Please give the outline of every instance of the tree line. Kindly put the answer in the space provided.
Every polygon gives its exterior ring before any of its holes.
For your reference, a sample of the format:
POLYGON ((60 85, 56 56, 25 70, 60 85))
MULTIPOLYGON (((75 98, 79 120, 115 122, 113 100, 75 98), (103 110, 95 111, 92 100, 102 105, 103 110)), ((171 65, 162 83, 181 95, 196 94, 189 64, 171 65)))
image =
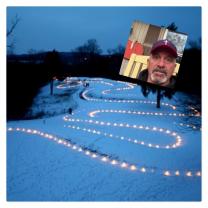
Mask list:
MULTIPOLYGON (((83 45, 79 46, 67 53, 60 52, 55 49, 47 52, 41 51, 38 52, 32 49, 26 54, 18 55, 13 54, 11 49, 14 48, 14 41, 8 45, 9 52, 7 56, 7 119, 15 119, 24 118, 25 113, 32 103, 33 99, 38 92, 39 88, 48 83, 56 77, 61 80, 68 76, 104 77, 117 80, 130 81, 135 81, 119 75, 119 72, 121 65, 125 48, 124 46, 120 45, 114 48, 107 50, 107 54, 102 54, 102 50, 99 45, 96 39, 88 39, 83 45)), ((177 79, 176 90, 182 91, 196 95, 201 99, 201 40, 197 41, 193 41, 189 43, 190 47, 184 51, 183 57, 177 79)), ((138 82, 142 87, 142 94, 147 97, 149 92, 155 92, 156 88, 138 82)), ((7 36, 10 36, 13 32, 20 19, 17 16, 13 23, 13 27, 7 30, 7 36)), ((165 90, 162 95, 170 98, 174 92, 170 92, 165 90)), ((175 24, 172 22, 168 29, 177 29, 175 24)))

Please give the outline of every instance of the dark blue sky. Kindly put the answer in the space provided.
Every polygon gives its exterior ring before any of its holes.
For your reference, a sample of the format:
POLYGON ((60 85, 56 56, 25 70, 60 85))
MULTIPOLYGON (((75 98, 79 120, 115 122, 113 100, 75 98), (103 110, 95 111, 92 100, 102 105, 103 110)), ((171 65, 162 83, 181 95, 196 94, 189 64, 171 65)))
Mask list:
POLYGON ((74 48, 83 44, 89 39, 95 38, 105 54, 107 49, 114 48, 120 44, 125 45, 128 37, 131 25, 134 20, 139 20, 145 23, 149 23, 160 26, 162 25, 166 26, 172 22, 174 22, 178 27, 178 32, 183 32, 188 34, 188 41, 193 40, 198 40, 201 36, 201 7, 158 7, 7 7, 7 26, 9 26, 16 13, 21 19, 16 28, 12 37, 15 42, 15 53, 26 53, 31 49, 45 51, 55 49, 59 51, 69 51, 74 48))

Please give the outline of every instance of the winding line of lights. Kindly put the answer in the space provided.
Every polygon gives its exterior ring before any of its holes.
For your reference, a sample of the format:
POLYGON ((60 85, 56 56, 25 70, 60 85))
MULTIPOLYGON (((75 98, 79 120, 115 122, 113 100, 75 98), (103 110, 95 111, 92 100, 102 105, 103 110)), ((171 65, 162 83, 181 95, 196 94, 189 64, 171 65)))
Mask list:
POLYGON ((118 88, 114 89, 113 90, 111 89, 110 91, 110 89, 102 91, 101 94, 108 94, 115 90, 116 91, 125 90, 129 90, 129 88, 118 88))
MULTIPOLYGON (((52 135, 53 134, 45 133, 44 132, 34 129, 30 129, 17 127, 15 128, 9 127, 8 130, 10 132, 14 132, 14 131, 26 133, 31 134, 35 134, 42 137, 55 142, 66 147, 72 149, 70 150, 76 151, 85 155, 93 159, 95 159, 112 165, 120 168, 142 173, 156 173, 156 169, 151 168, 142 166, 141 167, 135 164, 129 163, 125 161, 121 161, 111 157, 107 155, 101 154, 86 148, 84 148, 66 139, 52 135)), ((164 176, 171 176, 196 177, 201 177, 201 172, 199 171, 193 171, 187 170, 189 171, 169 170, 157 170, 158 173, 163 175, 164 176)))
MULTIPOLYGON (((64 80, 64 84, 61 84, 56 87, 59 89, 71 88, 76 87, 84 84, 83 83, 83 82, 76 78, 71 78, 73 77, 66 79, 64 80), (77 83, 74 83, 75 82, 77 83)), ((109 86, 113 86, 113 84, 102 80, 103 79, 95 79, 93 80, 86 80, 89 82, 104 84, 109 86)))
MULTIPOLYGON (((97 83, 106 85, 110 86, 114 86, 115 85, 109 82, 104 81, 100 80, 102 81, 97 81, 97 83)), ((93 82, 95 82, 94 80, 93 82)), ((90 80, 89 79, 89 81, 90 81, 90 80)))
POLYGON ((195 116, 194 114, 187 115, 182 113, 169 113, 155 112, 151 112, 139 111, 123 110, 107 109, 103 110, 95 110, 89 113, 88 115, 91 117, 95 117, 96 114, 101 113, 111 113, 128 114, 140 115, 157 116, 171 116, 180 117, 195 116))
POLYGON ((194 112, 196 116, 200 117, 201 115, 199 111, 195 108, 191 106, 188 107, 194 112))
POLYGON ((58 85, 56 88, 60 89, 71 88, 77 87, 83 84, 82 83, 81 81, 77 81, 77 83, 71 82, 72 81, 67 81, 66 83, 58 85))
POLYGON ((88 128, 84 128, 76 125, 67 125, 68 128, 75 129, 81 131, 87 132, 93 134, 105 136, 105 137, 113 139, 118 139, 120 140, 129 142, 134 144, 139 145, 145 146, 149 148, 165 149, 178 148, 181 144, 181 139, 177 138, 178 142, 177 142, 173 144, 165 145, 161 145, 149 143, 147 143, 144 141, 132 138, 127 138, 123 136, 113 135, 115 134, 99 131, 95 129, 88 128))
MULTIPOLYGON (((13 131, 21 132, 31 134, 35 134, 42 137, 55 142, 59 144, 67 147, 71 149, 84 154, 94 159, 97 159, 101 161, 115 166, 115 165, 119 167, 128 169, 134 171, 138 170, 139 172, 140 170, 140 169, 137 168, 136 165, 132 164, 122 161, 117 160, 106 155, 98 153, 94 151, 89 150, 91 149, 84 148, 66 139, 55 136, 51 134, 45 133, 44 132, 33 129, 21 128, 20 127, 14 128, 10 127, 9 126, 8 131, 12 132, 13 131)), ((141 167, 141 171, 141 172, 148 172, 148 169, 144 167, 141 167)))
POLYGON ((106 85, 110 86, 114 86, 114 84, 112 84, 112 83, 101 80, 97 80, 96 79, 92 80, 88 80, 88 82, 97 83, 106 85))
MULTIPOLYGON (((156 102, 152 101, 139 100, 123 99, 111 99, 103 98, 105 99, 95 98, 90 97, 86 94, 90 91, 88 90, 86 91, 84 91, 82 95, 86 100, 91 101, 100 101, 109 102, 126 103, 131 103, 148 104, 156 104, 156 102)), ((179 114, 171 113, 170 113, 167 115, 172 116, 186 116, 199 117, 201 116, 200 112, 193 107, 191 106, 188 107, 194 112, 191 114, 189 114, 187 115, 183 113, 177 113, 179 114)), ((128 85, 128 87, 119 88, 113 89, 114 90, 121 91, 126 90, 133 89, 135 85, 133 84, 120 81, 117 81, 117 82, 128 85)), ((176 110, 176 106, 166 103, 162 102, 161 104, 162 106, 166 106, 172 108, 174 110, 176 110)), ((102 91, 102 95, 103 94, 111 93, 109 92, 113 90, 111 89, 106 90, 102 91)))
POLYGON ((194 129, 195 130, 200 130, 201 132, 201 128, 197 127, 194 125, 193 124, 189 124, 179 123, 179 125, 185 127, 183 126, 194 129))
POLYGON ((89 80, 96 81, 103 81, 103 78, 92 78, 89 80))
MULTIPOLYGON (((116 138, 121 140, 125 140, 129 142, 131 142, 135 144, 141 145, 152 148, 163 148, 168 149, 177 148, 181 146, 182 144, 182 138, 175 132, 169 131, 171 130, 161 128, 153 127, 142 125, 132 125, 124 123, 119 123, 113 122, 115 123, 100 121, 96 120, 92 120, 84 119, 86 120, 81 119, 77 119, 71 118, 67 116, 64 116, 63 119, 64 121, 75 122, 83 123, 94 124, 104 126, 118 127, 125 128, 131 128, 141 130, 152 131, 162 133, 174 138, 176 142, 172 144, 166 145, 161 145, 149 143, 144 142, 144 141, 131 138, 125 138, 125 137, 101 132, 96 130, 97 129, 89 129, 85 128, 77 127, 79 131, 80 130, 87 131, 91 133, 98 134, 102 134, 107 137, 116 138)), ((70 128, 77 128, 74 126, 70 128)))
POLYGON ((101 92, 103 94, 107 94, 112 92, 113 91, 119 91, 130 90, 134 88, 135 86, 131 84, 127 83, 124 83, 129 87, 125 87, 119 88, 121 87, 113 89, 108 89, 101 92))
MULTIPOLYGON (((91 101, 101 101, 108 102, 129 103, 133 103, 156 104, 156 102, 147 101, 141 100, 122 100, 116 99, 118 100, 112 99, 105 99, 93 98, 86 95, 90 91, 88 90, 83 92, 83 96, 86 100, 91 101)), ((131 113, 135 114, 144 115, 150 115, 161 116, 165 115, 172 116, 200 116, 199 112, 193 108, 190 108, 193 110, 194 114, 186 115, 181 113, 175 114, 177 113, 170 113, 166 114, 157 112, 154 113, 150 112, 138 112, 132 111, 131 113)), ((188 177, 192 177, 193 175, 198 176, 202 176, 200 171, 195 172, 195 174, 193 174, 193 171, 187 171, 182 173, 182 172, 178 170, 174 171, 166 170, 161 173, 165 176, 175 176, 184 175, 188 177)), ((85 128, 86 131, 96 134, 100 134, 100 132, 95 130, 96 129, 87 129, 85 128)), ((171 109, 176 110, 176 106, 165 103, 160 104, 166 106, 173 108, 171 109)), ((121 88, 112 89, 115 90, 120 91, 124 90, 128 90, 131 88, 125 87, 121 88)), ((97 113, 100 113, 101 111, 93 111, 88 114, 93 116, 97 113)), ((106 90, 102 91, 102 94, 106 94, 111 92, 112 90, 106 90)), ((110 164, 114 165, 117 164, 116 160, 112 160, 110 164)), ((130 169, 135 171, 136 167, 137 166, 132 165, 130 169)), ((142 172, 146 172, 147 168, 141 168, 140 171, 142 172)), ((81 127, 75 126, 71 126, 72 127, 81 130, 81 127)), ((121 167, 125 167, 127 163, 122 163, 121 167)), ((118 109, 117 113, 127 113, 119 110, 118 109)), ((169 149, 171 145, 166 145, 165 149, 166 148, 169 149)), ((100 125, 104 125, 106 123, 101 121, 100 125)), ((148 144, 148 147, 155 147, 151 144, 148 144)), ((106 157, 101 160, 106 162, 106 157)), ((111 134, 109 134, 109 137, 115 137, 111 134)), ((156 129, 156 127, 153 127, 154 132, 156 129)), ((110 125, 110 122, 107 122, 107 125, 110 125)), ((177 147, 173 145, 172 149, 177 147)), ((168 131, 167 129, 167 133, 170 133, 169 129, 168 131)), ((95 121, 96 124, 98 124, 98 121, 95 121)), ((194 129, 196 127, 192 126, 193 130, 194 129)), ((120 137, 121 140, 125 137, 120 137)), ((130 125, 126 124, 127 126, 125 127, 130 127, 128 126, 130 125)), ((116 138, 119 138, 119 136, 115 136, 116 138)), ((179 138, 179 142, 181 142, 180 137, 179 138)), ((161 127, 159 131, 162 131, 161 127)), ((105 136, 107 136, 106 132, 105 134, 104 132, 105 136)), ((155 170, 151 170, 152 173, 155 170)), ((156 149, 158 146, 155 145, 156 149)), ((102 111, 103 112, 105 112, 106 111, 102 111)), ((121 126, 123 126, 122 123, 121 126)), ((189 127, 189 125, 186 126, 189 127)), ((101 83, 103 82, 98 82, 101 83)), ((131 112, 126 112, 129 113, 131 112)), ((135 124, 134 127, 135 129, 135 124)), ((135 142, 136 144, 136 139, 135 142)))
MULTIPOLYGON (((71 78, 67 78, 63 81, 64 83, 65 84, 61 84, 56 87, 59 89, 71 88, 79 86, 83 84, 84 83, 77 78, 69 77, 71 78), (77 83, 74 83, 75 82, 77 83)), ((86 80, 89 82, 104 84, 109 86, 113 86, 113 84, 109 82, 103 81, 103 79, 96 79, 92 80, 86 80)))
MULTIPOLYGON (((107 155, 101 154, 86 148, 84 148, 66 139, 58 137, 48 133, 45 133, 41 131, 34 129, 30 129, 17 127, 15 128, 9 127, 8 130, 10 132, 14 132, 14 131, 26 133, 31 134, 35 134, 42 137, 55 142, 66 147, 72 149, 70 150, 76 151, 85 155, 93 159, 96 159, 105 163, 107 163, 120 168, 124 168, 128 170, 143 173, 156 173, 156 169, 151 168, 142 166, 141 167, 135 164, 128 163, 128 162, 115 159, 107 155)), ((165 176, 174 176, 201 177, 201 172, 199 171, 189 171, 191 170, 186 171, 182 171, 176 170, 177 171, 169 170, 158 170, 157 172, 165 176)))
MULTIPOLYGON (((106 99, 92 98, 87 96, 87 93, 90 91, 88 90, 86 91, 84 91, 82 95, 86 100, 90 101, 99 101, 110 102, 127 103, 131 103, 150 104, 155 104, 157 103, 153 101, 137 100, 122 100, 116 99, 118 100, 112 99, 106 99)), ((169 113, 167 114, 158 112, 158 113, 141 112, 140 114, 147 115, 159 115, 178 116, 188 116, 201 117, 200 112, 193 107, 191 106, 187 106, 194 112, 191 114, 187 115, 183 113, 177 113, 179 114, 173 113, 169 113)), ((120 81, 116 81, 119 83, 127 85, 127 87, 117 88, 113 89, 114 90, 119 91, 128 90, 132 89, 137 85, 131 83, 120 81)), ((90 82, 96 82, 102 84, 113 86, 115 85, 111 83, 105 81, 104 82, 102 78, 95 78, 87 81, 90 82)), ((83 83, 79 80, 72 77, 70 79, 66 79, 65 81, 68 85, 69 84, 73 83, 73 80, 76 80, 78 84, 67 86, 70 87, 75 87, 82 84, 83 83)), ((176 108, 176 106, 166 103, 161 103, 161 105, 171 107, 174 111, 176 108)), ((107 90, 102 91, 102 94, 106 94, 111 92, 112 90, 112 89, 109 89, 107 90)), ((67 88, 63 85, 67 85, 65 84, 57 86, 57 88, 67 88)))
MULTIPOLYGON (((85 100, 90 101, 100 101, 104 102, 117 103, 129 103, 136 104, 134 103, 145 104, 154 104, 155 106, 156 102, 154 101, 139 100, 123 99, 109 99, 103 98, 105 99, 98 98, 94 98, 87 96, 87 92, 88 94, 92 89, 90 90, 84 90, 86 91, 82 92, 82 96, 85 100)), ((174 111, 176 108, 176 106, 166 103, 163 103, 162 101, 161 105, 169 107, 173 109, 174 111)))

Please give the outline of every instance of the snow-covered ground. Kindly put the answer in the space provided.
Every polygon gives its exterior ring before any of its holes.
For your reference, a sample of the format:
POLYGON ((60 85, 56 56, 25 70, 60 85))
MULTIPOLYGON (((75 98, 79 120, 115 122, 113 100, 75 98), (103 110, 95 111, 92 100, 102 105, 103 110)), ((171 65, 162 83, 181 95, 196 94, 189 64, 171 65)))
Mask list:
POLYGON ((56 81, 54 85, 54 95, 50 96, 49 85, 42 88, 28 114, 33 119, 7 122, 7 200, 12 201, 201 201, 201 118, 195 109, 188 106, 182 106, 183 101, 188 96, 177 92, 172 100, 162 99, 160 110, 156 108, 155 95, 149 95, 148 99, 143 97, 139 86, 128 83, 98 78, 70 78, 62 82, 56 81))

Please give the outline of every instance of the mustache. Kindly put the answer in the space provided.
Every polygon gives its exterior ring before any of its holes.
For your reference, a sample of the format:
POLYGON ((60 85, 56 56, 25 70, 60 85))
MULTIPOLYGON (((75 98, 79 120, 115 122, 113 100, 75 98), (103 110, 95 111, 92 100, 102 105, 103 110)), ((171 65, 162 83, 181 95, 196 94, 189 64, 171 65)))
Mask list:
POLYGON ((166 70, 158 68, 156 68, 151 72, 155 73, 153 72, 157 72, 165 74, 167 77, 167 73, 166 70))

